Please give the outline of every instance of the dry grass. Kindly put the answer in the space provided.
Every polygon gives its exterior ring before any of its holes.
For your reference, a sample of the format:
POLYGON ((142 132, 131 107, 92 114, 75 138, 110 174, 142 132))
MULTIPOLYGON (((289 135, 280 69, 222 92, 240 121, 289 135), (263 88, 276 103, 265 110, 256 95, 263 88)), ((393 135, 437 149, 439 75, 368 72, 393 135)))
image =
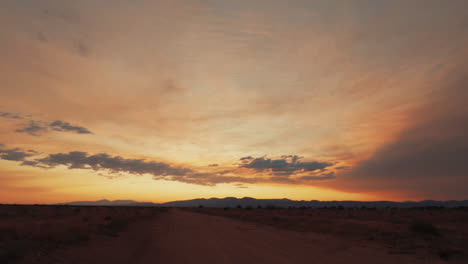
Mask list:
POLYGON ((26 254, 35 253, 40 254, 57 248, 61 248, 86 242, 94 236, 98 235, 102 235, 115 237, 132 223, 140 221, 154 216, 165 209, 157 208, 135 207, 97 207, 91 206, 87 207, 69 206, 40 206, 0 205, 0 263, 13 263, 26 254))
POLYGON ((363 242, 387 247, 390 254, 414 254, 421 251, 428 252, 434 256, 447 260, 455 258, 466 258, 468 251, 468 209, 426 209, 393 209, 389 208, 383 209, 348 209, 340 208, 318 209, 297 208, 285 209, 250 209, 226 208, 222 209, 208 208, 197 208, 192 211, 228 217, 273 226, 277 228, 288 229, 303 232, 314 232, 342 237, 357 243, 363 242))

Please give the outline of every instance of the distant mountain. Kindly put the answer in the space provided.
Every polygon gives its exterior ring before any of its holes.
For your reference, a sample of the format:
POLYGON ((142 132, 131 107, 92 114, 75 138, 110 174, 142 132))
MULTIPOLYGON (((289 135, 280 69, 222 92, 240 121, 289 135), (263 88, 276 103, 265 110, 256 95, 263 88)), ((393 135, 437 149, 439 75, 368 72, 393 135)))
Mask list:
POLYGON ((300 201, 285 199, 257 199, 246 197, 240 199, 231 197, 221 199, 217 198, 203 199, 197 199, 181 201, 177 201, 161 204, 161 206, 176 207, 196 207, 200 206, 218 208, 229 207, 233 208, 238 207, 244 208, 249 207, 255 208, 259 206, 263 208, 274 207, 284 208, 293 207, 308 207, 313 208, 336 207, 341 206, 347 208, 357 208, 361 207, 374 208, 382 208, 389 207, 402 208, 425 207, 445 207, 449 208, 456 207, 468 207, 468 200, 460 201, 435 201, 429 200, 416 202, 412 201, 403 202, 375 201, 366 202, 362 201, 319 201, 315 200, 307 201, 302 200, 300 201))
POLYGON ((76 202, 62 203, 58 205, 64 205, 83 206, 158 206, 158 204, 147 202, 138 202, 131 200, 119 200, 111 201, 104 199, 103 200, 93 201, 80 201, 76 202))
POLYGON ((461 207, 468 207, 468 200, 460 201, 438 201, 428 200, 416 202, 412 201, 399 202, 383 201, 319 201, 315 200, 307 201, 302 200, 300 201, 285 199, 256 199, 248 197, 241 198, 227 197, 225 198, 195 199, 191 200, 176 201, 158 204, 149 202, 140 202, 129 200, 118 200, 112 201, 106 200, 63 203, 60 205, 93 206, 147 206, 170 207, 200 207, 198 206, 217 208, 223 208, 228 207, 233 208, 240 207, 245 208, 249 207, 254 208, 260 207, 265 208, 307 207, 314 208, 335 207, 354 208, 366 207, 369 208, 383 208, 387 207, 400 208, 427 207, 444 207, 448 208, 461 207))

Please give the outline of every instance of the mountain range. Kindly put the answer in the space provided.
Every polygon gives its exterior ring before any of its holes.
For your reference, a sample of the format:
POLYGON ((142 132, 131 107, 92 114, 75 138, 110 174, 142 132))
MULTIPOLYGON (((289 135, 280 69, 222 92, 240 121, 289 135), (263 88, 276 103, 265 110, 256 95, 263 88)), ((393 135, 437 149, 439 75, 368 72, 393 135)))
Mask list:
POLYGON ((255 208, 259 207, 266 208, 308 207, 313 208, 338 207, 351 208, 358 208, 362 207, 371 208, 386 208, 384 207, 401 208, 428 207, 444 207, 448 208, 461 207, 468 207, 468 200, 458 201, 453 200, 447 201, 436 201, 432 200, 395 202, 389 201, 323 201, 313 200, 309 201, 299 200, 301 201, 286 199, 258 199, 247 197, 241 198, 228 197, 224 198, 196 199, 189 200, 175 201, 163 203, 141 202, 130 200, 120 200, 110 201, 105 199, 97 201, 83 201, 64 203, 58 205, 91 206, 143 206, 166 207, 196 207, 225 208, 227 207, 232 208, 240 207, 245 208, 255 208))

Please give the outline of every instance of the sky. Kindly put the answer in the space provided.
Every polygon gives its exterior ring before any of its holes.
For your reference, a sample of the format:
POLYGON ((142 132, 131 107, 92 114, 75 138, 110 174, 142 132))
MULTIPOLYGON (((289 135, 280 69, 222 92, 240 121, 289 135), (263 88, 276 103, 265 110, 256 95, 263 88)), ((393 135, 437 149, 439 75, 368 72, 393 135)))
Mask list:
POLYGON ((5 0, 0 3, 0 114, 0 203, 55 203, 81 200, 118 199, 159 202, 198 198, 227 197, 284 198, 299 200, 468 200, 468 7, 466 0, 377 1, 373 0, 248 0, 117 0, 113 1, 5 0))

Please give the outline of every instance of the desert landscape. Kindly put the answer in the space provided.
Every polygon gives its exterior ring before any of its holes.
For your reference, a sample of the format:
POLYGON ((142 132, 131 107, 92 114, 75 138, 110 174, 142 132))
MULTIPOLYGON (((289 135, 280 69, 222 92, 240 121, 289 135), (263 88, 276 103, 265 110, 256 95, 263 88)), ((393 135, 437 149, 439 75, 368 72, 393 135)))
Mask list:
POLYGON ((180 208, 101 206, 25 206, 3 205, 1 209, 0 234, 0 263, 215 263, 466 263, 468 246, 468 208, 415 208, 411 209, 391 208, 323 208, 319 209, 301 208, 180 208))
POLYGON ((83 207, 36 205, 0 205, 0 263, 15 263, 23 261, 27 263, 34 260, 40 263, 49 263, 49 260, 44 260, 49 254, 67 248, 85 245, 96 237, 118 237, 119 233, 131 226, 153 218, 167 209, 163 208, 121 207, 101 207, 93 206, 83 207), (30 257, 24 261, 25 256, 30 257))
POLYGON ((379 264, 468 264, 468 0, 104 0, 0 0, 0 200, 0 264, 379 264))

